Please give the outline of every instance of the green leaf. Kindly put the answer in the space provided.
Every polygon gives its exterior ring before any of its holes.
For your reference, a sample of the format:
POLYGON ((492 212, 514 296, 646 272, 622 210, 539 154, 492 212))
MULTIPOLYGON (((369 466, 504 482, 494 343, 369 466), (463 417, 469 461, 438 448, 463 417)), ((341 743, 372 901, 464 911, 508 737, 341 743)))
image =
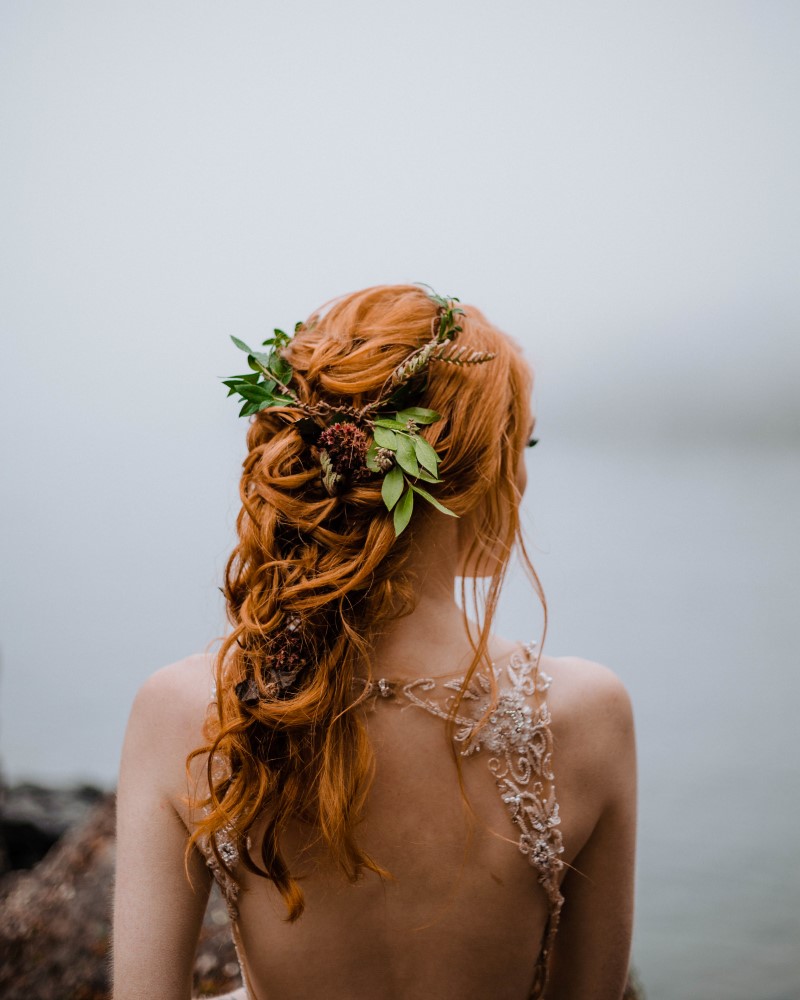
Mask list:
POLYGON ((257 357, 252 355, 248 357, 248 364, 253 371, 258 373, 266 378, 275 377, 271 369, 269 364, 266 363, 268 359, 268 355, 259 354, 257 357))
POLYGON ((398 464, 407 472, 415 477, 419 475, 419 467, 415 451, 414 445, 409 437, 397 435, 397 442, 396 456, 398 464))
POLYGON ((273 328, 273 337, 269 337, 262 342, 262 346, 277 347, 286 346, 290 341, 290 336, 283 331, 277 328, 273 328))
POLYGON ((403 423, 404 427, 408 420, 412 420, 419 424, 431 424, 441 419, 441 415, 434 410, 418 407, 409 407, 402 410, 397 413, 397 420, 403 423))
POLYGON ((272 393, 269 397, 269 405, 274 406, 292 406, 294 401, 287 397, 272 393))
POLYGON ((238 393, 241 386, 248 386, 252 384, 248 382, 244 382, 240 380, 230 380, 223 383, 229 387, 228 396, 238 393))
POLYGON ((365 466, 371 471, 377 473, 381 472, 381 470, 377 463, 377 453, 378 447, 373 439, 365 455, 365 466))
POLYGON ((438 474, 438 466, 439 458, 435 450, 430 443, 420 436, 414 435, 413 440, 416 457, 419 463, 434 475, 438 474))
POLYGON ((272 396, 272 391, 277 384, 274 380, 266 380, 258 383, 254 379, 239 377, 223 381, 229 387, 228 396, 238 394, 244 399, 250 402, 260 402, 265 399, 272 396))
POLYGON ((398 446, 398 436, 391 430, 377 426, 374 429, 374 439, 378 446, 395 451, 398 446))
POLYGON ((411 489, 421 496, 438 510, 450 516, 455 517, 459 516, 444 506, 430 494, 423 489, 415 485, 411 485, 411 489))
POLYGON ((410 486, 408 487, 394 509, 394 526, 396 536, 399 536, 408 524, 410 520, 413 510, 413 499, 414 495, 410 486))
POLYGON ((266 399, 271 397, 271 389, 275 383, 270 384, 268 383, 253 385, 246 383, 241 383, 237 388, 237 392, 246 400, 259 403, 266 399))
POLYGON ((273 353, 255 352, 250 351, 250 357, 265 368, 270 369, 273 357, 273 353))
POLYGON ((436 476, 432 475, 422 468, 420 468, 419 474, 417 478, 421 479, 426 482, 433 483, 439 483, 443 481, 436 476))
POLYGON ((394 466, 384 477, 381 490, 383 500, 388 510, 392 510, 399 499, 404 487, 405 481, 402 470, 398 466, 394 466))
POLYGON ((274 352, 270 356, 270 363, 268 367, 272 374, 276 376, 281 383, 286 384, 289 382, 292 376, 292 368, 289 362, 278 354, 274 352))
POLYGON ((245 343, 241 340, 231 335, 231 339, 236 347, 248 354, 252 355, 254 353, 250 347, 245 343))
POLYGON ((249 401, 246 401, 240 410, 239 415, 240 417, 252 414, 256 412, 258 408, 258 404, 253 403, 249 401))
POLYGON ((261 372, 250 372, 245 374, 236 376, 232 376, 227 379, 223 379, 223 384, 230 386, 240 382, 257 383, 261 376, 261 372))
POLYGON ((394 419, 388 418, 379 418, 374 421, 375 426, 396 430, 404 431, 406 428, 406 424, 394 419))

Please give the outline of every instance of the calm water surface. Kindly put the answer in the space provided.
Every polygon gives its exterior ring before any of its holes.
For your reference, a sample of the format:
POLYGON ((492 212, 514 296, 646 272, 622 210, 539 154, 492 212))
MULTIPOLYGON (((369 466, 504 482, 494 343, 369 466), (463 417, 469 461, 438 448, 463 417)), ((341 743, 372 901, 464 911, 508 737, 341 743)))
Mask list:
MULTIPOLYGON (((639 866, 635 955, 652 1000, 785 1000, 800 997, 800 760, 797 717, 800 691, 796 625, 800 582, 800 536, 797 512, 800 493, 800 456, 797 452, 717 451, 672 454, 572 452, 549 458, 544 448, 531 467, 530 518, 552 622, 546 647, 552 653, 574 653, 603 661, 622 674, 633 696, 637 721, 640 769, 639 866)), ((517 589, 504 613, 508 626, 525 612, 517 589)))

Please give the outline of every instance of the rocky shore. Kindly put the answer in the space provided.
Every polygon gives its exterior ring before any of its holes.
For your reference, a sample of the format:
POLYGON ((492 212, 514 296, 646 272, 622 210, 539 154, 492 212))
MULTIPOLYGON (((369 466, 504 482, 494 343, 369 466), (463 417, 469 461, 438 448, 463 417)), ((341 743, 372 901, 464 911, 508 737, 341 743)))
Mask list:
MULTIPOLYGON (((6 1000, 110 1000, 109 955, 111 928, 111 905, 114 862, 114 796, 87 786, 64 790, 49 790, 29 784, 2 790, 0 804, 0 995, 6 1000)), ((208 996, 237 988, 241 982, 224 904, 215 889, 206 912, 194 972, 195 995, 208 996)))

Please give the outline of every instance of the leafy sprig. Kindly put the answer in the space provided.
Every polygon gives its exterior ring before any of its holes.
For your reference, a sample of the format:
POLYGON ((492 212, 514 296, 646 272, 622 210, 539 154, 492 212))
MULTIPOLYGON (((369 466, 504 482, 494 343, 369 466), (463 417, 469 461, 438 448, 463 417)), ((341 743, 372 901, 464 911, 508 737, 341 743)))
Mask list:
POLYGON ((272 336, 263 341, 262 346, 270 348, 267 352, 255 351, 240 339, 230 336, 235 346, 247 354, 248 365, 253 370, 249 373, 223 380, 223 384, 229 387, 228 395, 239 394, 245 402, 238 416, 247 416, 269 407, 293 405, 297 404, 297 396, 288 386, 292 376, 292 367, 280 352, 290 343, 291 337, 283 331, 275 328, 272 336))
POLYGON ((425 293, 438 308, 438 320, 436 330, 436 342, 443 343, 453 340, 458 333, 462 332, 462 328, 457 321, 457 317, 466 315, 465 310, 453 304, 461 301, 456 297, 444 297, 433 290, 430 286, 420 282, 419 286, 425 289, 425 293))
POLYGON ((410 407, 390 415, 377 415, 373 422, 373 441, 366 455, 365 463, 371 471, 382 472, 380 458, 390 453, 393 465, 384 474, 381 492, 387 510, 392 511, 395 533, 398 537, 408 524, 413 513, 414 495, 420 496, 440 511, 451 516, 457 516, 419 485, 419 480, 429 483, 441 483, 438 473, 439 456, 431 444, 417 432, 420 426, 431 424, 442 418, 436 411, 419 407, 410 407))

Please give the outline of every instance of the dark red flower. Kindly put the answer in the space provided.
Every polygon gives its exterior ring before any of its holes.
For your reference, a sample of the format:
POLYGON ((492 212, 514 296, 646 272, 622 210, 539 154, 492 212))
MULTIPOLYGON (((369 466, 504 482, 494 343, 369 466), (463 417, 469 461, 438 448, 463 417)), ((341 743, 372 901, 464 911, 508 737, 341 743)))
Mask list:
POLYGON ((329 426, 320 435, 316 445, 327 452, 331 467, 334 473, 338 475, 347 475, 364 468, 364 461, 369 445, 369 439, 365 431, 353 423, 339 422, 329 426))

